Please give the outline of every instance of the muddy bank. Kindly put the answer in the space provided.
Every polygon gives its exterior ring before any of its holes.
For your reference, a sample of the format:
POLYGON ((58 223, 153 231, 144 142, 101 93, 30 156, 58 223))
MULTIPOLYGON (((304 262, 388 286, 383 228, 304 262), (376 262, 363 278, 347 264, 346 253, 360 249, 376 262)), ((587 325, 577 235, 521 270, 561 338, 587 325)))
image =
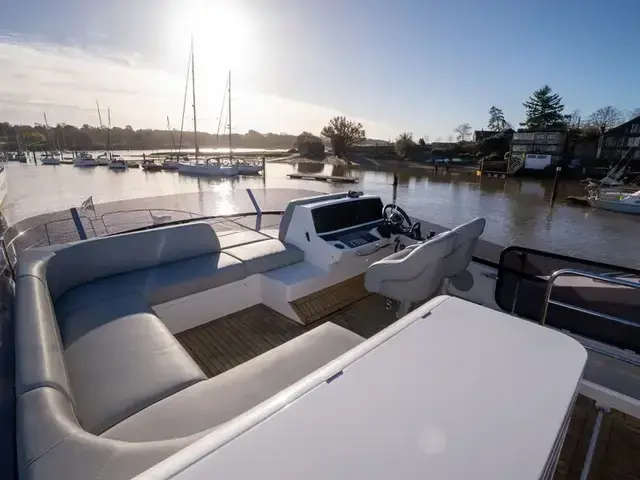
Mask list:
POLYGON ((378 159, 372 158, 359 154, 351 154, 344 157, 337 157, 333 155, 327 155, 322 159, 313 159, 301 156, 297 153, 283 157, 265 159, 270 163, 299 164, 307 164, 343 166, 349 169, 357 169, 394 172, 395 171, 441 171, 464 172, 475 173, 478 167, 474 165, 463 165, 457 164, 437 165, 411 161, 399 158, 395 159, 378 159))

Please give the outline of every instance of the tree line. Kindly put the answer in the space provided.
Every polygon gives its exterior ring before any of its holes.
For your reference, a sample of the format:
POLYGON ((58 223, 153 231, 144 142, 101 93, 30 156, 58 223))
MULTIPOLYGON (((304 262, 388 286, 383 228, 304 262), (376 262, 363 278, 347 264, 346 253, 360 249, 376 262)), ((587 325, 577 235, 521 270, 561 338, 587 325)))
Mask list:
MULTIPOLYGON (((15 151, 21 148, 38 151, 50 149, 83 150, 96 150, 105 149, 108 142, 112 149, 121 150, 125 149, 138 150, 171 150, 180 148, 195 148, 195 140, 193 132, 182 132, 175 130, 143 129, 133 129, 129 124, 123 128, 113 126, 110 130, 85 124, 80 127, 66 124, 59 124, 48 129, 43 125, 15 125, 8 122, 0 122, 0 148, 9 151, 15 151)), ((291 149, 297 137, 286 133, 261 133, 250 129, 246 134, 233 134, 231 139, 233 146, 238 148, 291 149)), ((204 132, 198 132, 198 147, 228 147, 228 135, 219 136, 204 132)))

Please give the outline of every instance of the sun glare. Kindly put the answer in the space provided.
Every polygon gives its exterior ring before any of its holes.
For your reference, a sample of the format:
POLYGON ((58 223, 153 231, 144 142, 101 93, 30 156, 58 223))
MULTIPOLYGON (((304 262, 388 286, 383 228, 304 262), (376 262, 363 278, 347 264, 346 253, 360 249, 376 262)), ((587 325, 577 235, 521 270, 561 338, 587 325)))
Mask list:
POLYGON ((249 15, 234 2, 226 0, 196 0, 187 3, 188 7, 184 11, 184 17, 181 22, 181 29, 186 42, 193 36, 194 48, 198 63, 209 70, 223 70, 240 68, 250 61, 249 56, 251 52, 252 35, 249 15), (211 64, 215 64, 216 68, 212 68, 211 64))

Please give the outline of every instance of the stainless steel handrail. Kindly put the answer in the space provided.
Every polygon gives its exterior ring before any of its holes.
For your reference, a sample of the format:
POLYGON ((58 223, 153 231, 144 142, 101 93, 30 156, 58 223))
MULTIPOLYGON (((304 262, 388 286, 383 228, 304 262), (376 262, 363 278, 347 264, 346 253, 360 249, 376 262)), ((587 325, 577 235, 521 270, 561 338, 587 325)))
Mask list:
POLYGON ((540 320, 540 325, 545 325, 549 304, 552 304, 602 318, 628 326, 639 327, 640 324, 628 320, 576 306, 562 302, 551 300, 551 293, 557 279, 564 276, 573 276, 587 278, 605 283, 633 288, 640 289, 640 282, 634 282, 614 277, 573 269, 561 269, 552 273, 549 278, 545 295, 542 314, 540 320))

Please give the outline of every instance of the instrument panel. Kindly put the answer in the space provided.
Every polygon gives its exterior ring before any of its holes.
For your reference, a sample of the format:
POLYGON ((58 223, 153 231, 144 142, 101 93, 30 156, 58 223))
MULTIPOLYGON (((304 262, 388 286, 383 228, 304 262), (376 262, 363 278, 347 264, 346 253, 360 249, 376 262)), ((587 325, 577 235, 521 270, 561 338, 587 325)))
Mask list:
MULTIPOLYGON (((379 197, 370 198, 361 198, 351 201, 328 204, 315 208, 311 212, 316 233, 320 235, 332 232, 342 231, 374 222, 380 222, 384 219, 382 211, 383 205, 379 197)), ((368 230, 374 227, 368 227, 368 230)))

